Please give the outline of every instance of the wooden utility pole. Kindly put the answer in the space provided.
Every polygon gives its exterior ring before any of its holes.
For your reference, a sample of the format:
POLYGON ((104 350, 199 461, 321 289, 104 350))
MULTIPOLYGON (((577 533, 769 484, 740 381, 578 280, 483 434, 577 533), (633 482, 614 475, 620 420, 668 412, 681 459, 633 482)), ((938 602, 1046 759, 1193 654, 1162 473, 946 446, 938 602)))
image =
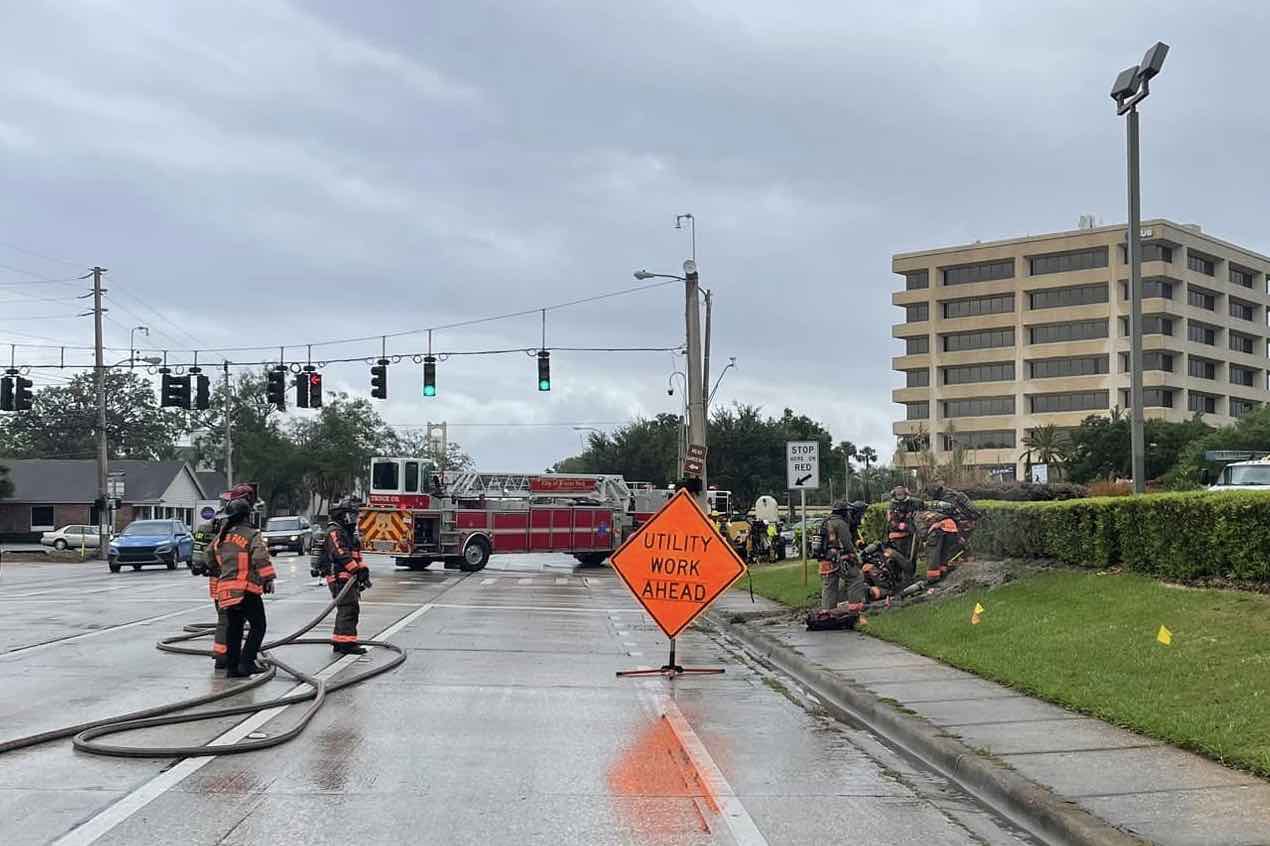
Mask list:
POLYGON ((97 414, 97 493, 100 506, 98 516, 99 542, 98 553, 103 559, 108 557, 108 539, 107 516, 110 510, 107 505, 108 452, 106 426, 106 394, 105 381, 106 373, 104 361, 103 342, 102 275, 106 272, 104 268, 94 266, 92 270, 93 280, 93 307, 95 331, 95 379, 97 414))

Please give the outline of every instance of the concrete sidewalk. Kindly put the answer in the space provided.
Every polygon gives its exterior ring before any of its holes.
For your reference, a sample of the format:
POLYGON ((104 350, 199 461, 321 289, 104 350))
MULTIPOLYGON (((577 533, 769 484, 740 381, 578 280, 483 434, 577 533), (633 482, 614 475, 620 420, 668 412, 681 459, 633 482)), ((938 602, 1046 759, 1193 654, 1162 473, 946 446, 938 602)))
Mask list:
MULTIPOLYGON (((793 650, 806 664, 809 674, 826 673, 853 688, 867 692, 965 744, 979 756, 998 763, 1121 830, 1166 846, 1270 845, 1270 783, 1168 745, 1024 695, 890 643, 855 632, 813 632, 785 617, 751 620, 739 626, 793 650)), ((733 619, 746 612, 780 611, 783 607, 762 598, 752 605, 747 594, 732 592, 715 605, 715 619, 733 619)), ((799 679, 813 688, 812 679, 799 679)))

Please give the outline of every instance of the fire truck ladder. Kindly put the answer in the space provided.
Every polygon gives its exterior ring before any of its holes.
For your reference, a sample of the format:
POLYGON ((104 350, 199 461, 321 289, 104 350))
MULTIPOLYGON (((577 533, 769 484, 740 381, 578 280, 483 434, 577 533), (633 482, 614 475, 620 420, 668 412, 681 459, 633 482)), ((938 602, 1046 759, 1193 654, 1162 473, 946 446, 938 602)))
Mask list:
POLYGON ((615 507, 625 508, 632 492, 621 475, 605 474, 534 474, 463 471, 445 474, 444 482, 447 495, 458 498, 471 498, 483 495, 487 498, 580 498, 595 499, 615 507), (532 481, 539 478, 548 479, 569 479, 590 480, 596 483, 594 492, 567 493, 554 491, 546 492, 536 492, 531 490, 532 481))

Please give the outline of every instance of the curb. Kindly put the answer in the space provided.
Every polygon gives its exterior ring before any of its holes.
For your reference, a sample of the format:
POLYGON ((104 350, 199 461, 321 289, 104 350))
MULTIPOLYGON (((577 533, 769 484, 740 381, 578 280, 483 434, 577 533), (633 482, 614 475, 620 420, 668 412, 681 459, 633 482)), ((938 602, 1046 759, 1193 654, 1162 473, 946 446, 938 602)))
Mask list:
POLYGON ((984 758, 925 719, 904 713, 874 694, 847 681, 796 652, 773 637, 728 621, 723 612, 708 611, 702 618, 712 628, 735 639, 762 662, 789 675, 829 706, 882 735, 1005 815, 1052 842, 1080 846, 1141 846, 1149 842, 1127 833, 1003 765, 984 758))

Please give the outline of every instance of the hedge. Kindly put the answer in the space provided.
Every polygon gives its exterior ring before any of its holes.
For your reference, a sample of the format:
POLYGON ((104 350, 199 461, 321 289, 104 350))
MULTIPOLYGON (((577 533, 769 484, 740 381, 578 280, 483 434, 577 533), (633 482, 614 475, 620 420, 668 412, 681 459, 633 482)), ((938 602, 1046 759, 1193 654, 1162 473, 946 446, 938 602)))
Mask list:
MULTIPOLYGON (((1083 567, 1101 568, 1117 565, 1156 577, 1183 580, 1218 577, 1241 581, 1270 583, 1270 495, 1259 492, 1188 492, 1124 497, 1110 497, 1035 503, 976 502, 984 514, 972 537, 971 552, 992 557, 1043 558, 1083 567)), ((861 528, 867 540, 882 538, 885 527, 885 504, 876 504, 868 510, 861 528)))

